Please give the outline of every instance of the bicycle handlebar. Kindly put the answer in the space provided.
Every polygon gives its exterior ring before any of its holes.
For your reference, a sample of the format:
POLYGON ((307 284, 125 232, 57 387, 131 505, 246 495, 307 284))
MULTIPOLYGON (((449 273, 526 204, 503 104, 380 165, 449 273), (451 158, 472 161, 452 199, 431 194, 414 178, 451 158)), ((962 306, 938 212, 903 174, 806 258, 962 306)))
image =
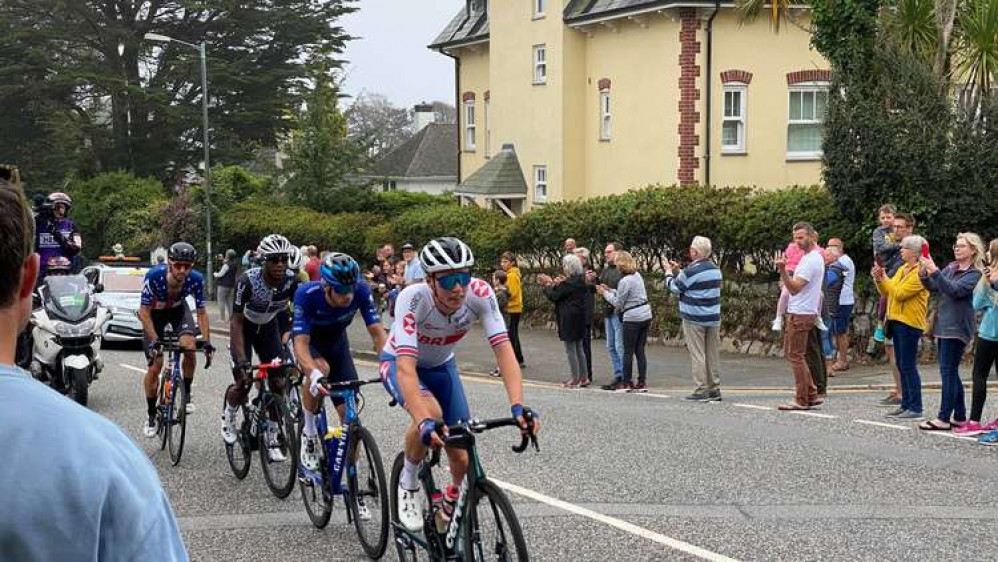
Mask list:
MULTIPOLYGON (((462 437, 470 433, 480 434, 486 431, 502 427, 513 426, 521 430, 521 443, 511 446, 512 452, 523 453, 532 444, 534 449, 539 452, 539 445, 536 436, 533 432, 533 416, 529 413, 525 413, 525 420, 527 425, 526 429, 521 428, 517 419, 511 417, 486 420, 473 419, 467 422, 451 427, 445 427, 443 420, 436 420, 436 432, 443 440, 446 445, 458 443, 462 437), (448 433, 444 434, 446 428, 448 433)), ((430 462, 431 467, 438 464, 440 455, 440 448, 433 450, 430 462)))
POLYGON ((380 378, 363 379, 348 381, 333 382, 324 377, 319 379, 319 384, 328 390, 333 391, 351 389, 356 389, 369 384, 382 383, 380 378))

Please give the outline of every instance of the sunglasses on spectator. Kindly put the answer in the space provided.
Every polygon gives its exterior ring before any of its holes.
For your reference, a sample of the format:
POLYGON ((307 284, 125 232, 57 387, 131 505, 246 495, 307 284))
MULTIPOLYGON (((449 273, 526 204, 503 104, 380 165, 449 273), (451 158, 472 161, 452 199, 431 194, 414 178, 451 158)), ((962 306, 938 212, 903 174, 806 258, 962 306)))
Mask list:
POLYGON ((187 271, 193 268, 193 263, 173 262, 171 264, 172 268, 178 271, 187 271))
POLYGON ((458 272, 438 277, 437 278, 437 283, 444 289, 449 291, 454 289, 458 284, 465 288, 470 282, 471 278, 471 274, 467 272, 458 272))

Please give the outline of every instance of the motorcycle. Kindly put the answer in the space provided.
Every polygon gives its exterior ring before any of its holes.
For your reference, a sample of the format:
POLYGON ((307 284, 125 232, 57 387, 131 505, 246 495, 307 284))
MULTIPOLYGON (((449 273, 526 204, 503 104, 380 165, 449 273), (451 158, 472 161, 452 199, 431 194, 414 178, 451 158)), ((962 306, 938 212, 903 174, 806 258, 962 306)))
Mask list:
POLYGON ((102 288, 99 284, 92 289, 85 277, 81 275, 47 277, 37 289, 40 306, 31 315, 33 343, 30 371, 35 378, 50 385, 56 390, 70 397, 83 406, 87 406, 89 386, 103 369, 103 363, 100 357, 101 336, 110 317, 109 310, 98 305, 92 294, 101 292, 102 288))

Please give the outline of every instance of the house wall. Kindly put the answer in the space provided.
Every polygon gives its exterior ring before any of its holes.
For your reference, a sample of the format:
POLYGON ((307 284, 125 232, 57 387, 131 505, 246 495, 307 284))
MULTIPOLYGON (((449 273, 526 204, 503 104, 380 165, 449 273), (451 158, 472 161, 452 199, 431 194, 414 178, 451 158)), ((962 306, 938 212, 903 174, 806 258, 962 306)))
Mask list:
POLYGON ((414 179, 404 179, 396 180, 396 189, 400 191, 429 193, 430 194, 441 194, 446 191, 453 192, 458 184, 454 178, 444 179, 416 178, 414 179))
MULTIPOLYGON (((459 128, 458 132, 461 151, 461 180, 467 177, 485 163, 485 123, 484 98, 490 83, 490 45, 485 43, 459 49, 455 53, 460 59, 460 98, 457 102, 459 128), (466 145, 464 97, 467 92, 475 95, 475 105, 476 141, 474 150, 469 150, 466 145)), ((495 151, 495 137, 493 133, 492 151, 495 151)), ((494 123, 494 111, 490 109, 492 121, 494 123)))

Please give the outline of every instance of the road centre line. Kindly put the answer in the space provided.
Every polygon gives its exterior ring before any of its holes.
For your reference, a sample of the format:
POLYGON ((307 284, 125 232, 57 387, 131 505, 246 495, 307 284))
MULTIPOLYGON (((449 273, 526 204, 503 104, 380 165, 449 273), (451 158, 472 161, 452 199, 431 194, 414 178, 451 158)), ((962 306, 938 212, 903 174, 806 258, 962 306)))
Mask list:
POLYGON ((762 410, 766 410, 771 411, 776 409, 774 408, 760 405, 734 402, 730 405, 737 407, 752 409, 762 410))
POLYGON ((852 420, 857 423, 875 426, 903 430, 907 430, 911 429, 910 427, 899 425, 880 422, 867 420, 857 419, 852 420))
POLYGON ((587 509, 519 486, 489 477, 489 480, 508 491, 525 497, 563 510, 573 514, 585 517, 682 552, 712 562, 739 562, 735 559, 725 556, 638 526, 628 522, 587 509))

